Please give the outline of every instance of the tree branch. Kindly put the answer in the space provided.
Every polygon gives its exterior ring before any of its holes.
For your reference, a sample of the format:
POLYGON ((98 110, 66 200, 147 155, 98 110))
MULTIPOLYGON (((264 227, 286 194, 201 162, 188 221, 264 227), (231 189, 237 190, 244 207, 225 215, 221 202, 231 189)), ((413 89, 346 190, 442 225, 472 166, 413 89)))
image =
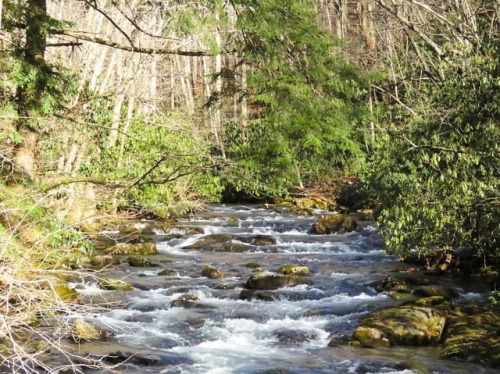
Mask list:
MULTIPOLYGON (((52 35, 63 35, 80 40, 102 45, 121 50, 137 53, 154 55, 152 54, 164 54, 186 56, 196 57, 199 56, 211 56, 214 54, 208 51, 189 51, 172 48, 159 48, 137 47, 133 45, 129 46, 106 39, 84 33, 67 30, 51 30, 52 35)), ((221 53, 232 53, 235 51, 229 51, 225 50, 221 53)))

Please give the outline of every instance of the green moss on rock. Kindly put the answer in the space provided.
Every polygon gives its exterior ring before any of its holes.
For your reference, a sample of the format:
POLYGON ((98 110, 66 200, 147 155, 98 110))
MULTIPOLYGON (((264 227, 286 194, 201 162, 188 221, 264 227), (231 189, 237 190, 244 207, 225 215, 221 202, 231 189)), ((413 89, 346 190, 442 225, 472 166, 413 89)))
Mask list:
POLYGON ((322 235, 340 233, 338 234, 353 231, 357 229, 357 222, 355 217, 344 214, 331 214, 327 215, 321 215, 318 219, 313 225, 309 231, 309 234, 322 235))
POLYGON ((278 269, 278 273, 281 274, 289 275, 304 276, 308 276, 312 274, 312 272, 306 265, 294 264, 288 264, 282 266, 278 269))

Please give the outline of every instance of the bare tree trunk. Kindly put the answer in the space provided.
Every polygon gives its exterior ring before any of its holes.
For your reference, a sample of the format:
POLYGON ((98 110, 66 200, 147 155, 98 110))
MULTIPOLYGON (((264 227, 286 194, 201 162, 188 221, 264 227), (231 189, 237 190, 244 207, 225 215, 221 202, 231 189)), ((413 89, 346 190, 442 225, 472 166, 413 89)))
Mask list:
POLYGON ((125 96, 122 94, 123 95, 119 95, 114 107, 113 116, 111 127, 111 130, 108 139, 108 147, 114 147, 116 144, 118 137, 118 130, 120 126, 121 120, 121 111, 125 96))

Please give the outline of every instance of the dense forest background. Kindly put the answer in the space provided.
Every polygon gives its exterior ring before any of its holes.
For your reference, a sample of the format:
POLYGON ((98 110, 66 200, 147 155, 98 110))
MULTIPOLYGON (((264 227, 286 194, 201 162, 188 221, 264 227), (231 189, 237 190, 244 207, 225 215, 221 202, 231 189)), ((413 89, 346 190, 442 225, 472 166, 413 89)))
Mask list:
MULTIPOLYGON (((202 202, 264 200, 294 196, 322 196, 334 210, 350 213, 370 207, 379 223, 389 252, 425 262, 429 268, 487 275, 495 291, 499 277, 499 143, 500 64, 499 3, 494 0, 0 0, 0 361, 19 365, 21 371, 30 361, 43 368, 43 348, 25 348, 17 338, 36 326, 39 316, 69 315, 85 306, 71 303, 76 293, 60 280, 71 276, 57 268, 73 272, 94 249, 85 232, 98 221, 121 214, 148 213, 148 217, 167 218, 199 208, 202 202)), ((43 338, 54 347, 61 350, 57 335, 43 338)), ((500 306, 500 291, 490 293, 493 303, 500 306)))
POLYGON ((2 226, 10 235, 20 228, 9 218, 12 207, 24 208, 39 201, 63 222, 80 223, 101 213, 135 205, 166 215, 190 208, 186 202, 218 201, 225 196, 281 196, 293 193, 323 193, 352 209, 369 206, 376 209, 389 247, 403 255, 414 249, 426 256, 439 255, 446 259, 458 248, 470 250, 484 263, 497 262, 499 198, 498 194, 499 86, 498 2, 494 1, 338 0, 89 1, 5 0, 0 2, 0 130, 2 226))

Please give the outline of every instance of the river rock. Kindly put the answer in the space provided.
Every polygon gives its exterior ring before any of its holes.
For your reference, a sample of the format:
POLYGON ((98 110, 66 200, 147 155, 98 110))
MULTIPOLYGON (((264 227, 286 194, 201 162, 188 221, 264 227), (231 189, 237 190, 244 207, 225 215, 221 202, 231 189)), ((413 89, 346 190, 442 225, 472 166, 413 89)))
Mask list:
POLYGON ((98 283, 99 287, 106 290, 119 291, 129 291, 133 290, 133 286, 130 284, 121 280, 114 279, 110 278, 99 278, 98 283))
POLYGON ((193 244, 183 247, 183 249, 211 249, 219 247, 222 247, 225 243, 229 243, 233 239, 233 235, 229 234, 212 234, 204 237, 199 240, 193 244))
POLYGON ((327 215, 321 215, 318 219, 313 225, 309 231, 309 234, 320 235, 350 232, 356 230, 357 226, 357 222, 355 217, 350 216, 346 214, 331 214, 327 215))
POLYGON ((209 265, 205 265, 202 270, 202 271, 201 275, 207 277, 207 278, 216 279, 224 278, 224 274, 219 270, 209 265))
POLYGON ((441 358, 462 360, 470 362, 474 362, 495 367, 500 367, 500 315, 492 311, 488 311, 473 315, 468 315, 460 310, 456 310, 451 318, 444 347, 441 353, 441 358))
POLYGON ((210 249, 214 252, 220 252, 237 253, 241 253, 250 251, 253 248, 249 246, 244 244, 228 242, 226 243, 225 243, 221 246, 212 248, 210 249))
POLYGON ((56 283, 53 287, 54 291, 61 300, 66 301, 74 301, 79 299, 79 295, 77 291, 71 288, 65 283, 56 283))
POLYGON ((252 274, 244 286, 249 289, 271 290, 289 286, 293 286, 305 284, 306 285, 311 285, 312 283, 310 280, 295 276, 285 275, 281 274, 263 273, 252 274))
POLYGON ((440 296, 451 299, 456 298, 460 295, 451 287, 437 286, 422 286, 417 288, 413 292, 413 296, 424 297, 440 296))
POLYGON ((147 242, 146 243, 134 244, 123 243, 119 243, 105 250, 105 253, 109 255, 150 255, 158 253, 155 243, 147 242))
POLYGON ((117 258, 113 256, 109 255, 95 255, 90 258, 90 264, 95 267, 101 268, 108 267, 112 267, 119 266, 121 261, 117 258))
POLYGON ((408 345, 419 345, 436 344, 440 341, 447 319, 447 314, 450 308, 450 304, 442 297, 435 297, 422 300, 414 304, 388 308, 370 313, 362 322, 360 326, 355 330, 352 336, 351 344, 366 347, 408 345))
POLYGON ((79 343, 84 341, 88 341, 105 340, 106 334, 94 325, 82 319, 76 319, 71 326, 71 330, 70 334, 71 338, 75 343, 79 343))
POLYGON ((240 301, 241 300, 249 300, 249 301, 253 300, 270 301, 274 301, 279 299, 279 297, 277 293, 272 291, 265 291, 249 289, 245 289, 243 290, 242 290, 239 296, 240 301))
POLYGON ((308 276, 312 274, 311 270, 306 265, 296 264, 288 264, 282 266, 278 269, 278 273, 281 274, 289 275, 304 276, 308 276))
POLYGON ((148 259, 144 257, 135 256, 131 256, 128 258, 128 262, 131 267, 158 267, 161 265, 152 262, 148 259))
POLYGON ((169 268, 165 269, 164 269, 157 274, 160 276, 177 276, 179 275, 177 271, 173 269, 169 268))
POLYGON ((296 329, 290 329, 282 328, 274 331, 272 335, 282 344, 287 344, 285 345, 294 344, 300 344, 317 338, 317 334, 313 331, 304 330, 296 329))
POLYGON ((237 237, 236 239, 245 243, 247 243, 251 244, 255 246, 269 246, 278 244, 276 238, 270 235, 258 234, 260 235, 256 235, 247 237, 237 237))

